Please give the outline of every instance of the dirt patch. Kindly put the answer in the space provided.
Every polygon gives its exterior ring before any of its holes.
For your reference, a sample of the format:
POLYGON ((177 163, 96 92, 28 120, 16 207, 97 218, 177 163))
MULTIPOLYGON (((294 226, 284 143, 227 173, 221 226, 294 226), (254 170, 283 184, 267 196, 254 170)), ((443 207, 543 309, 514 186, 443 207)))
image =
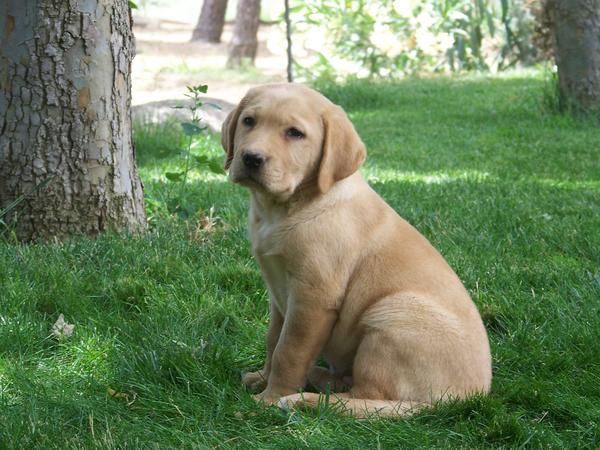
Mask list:
POLYGON ((203 116, 212 129, 219 129, 223 118, 251 87, 267 82, 285 81, 286 66, 285 37, 282 28, 278 25, 261 25, 259 32, 259 47, 255 67, 246 70, 236 71, 226 69, 227 45, 231 38, 232 23, 226 24, 221 44, 211 44, 199 42, 190 42, 193 26, 188 23, 154 19, 135 18, 134 30, 137 46, 137 53, 132 65, 132 100, 134 117, 138 120, 162 120, 171 115, 186 115, 184 110, 173 110, 171 106, 185 104, 186 86, 208 84, 207 102, 219 104, 221 109, 205 106, 203 116))

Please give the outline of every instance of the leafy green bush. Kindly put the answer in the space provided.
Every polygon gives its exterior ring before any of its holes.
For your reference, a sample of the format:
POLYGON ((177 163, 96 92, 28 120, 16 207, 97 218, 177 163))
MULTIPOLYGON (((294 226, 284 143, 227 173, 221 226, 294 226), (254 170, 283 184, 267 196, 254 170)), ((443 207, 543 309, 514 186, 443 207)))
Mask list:
POLYGON ((535 21, 524 0, 418 0, 403 2, 390 1, 370 2, 362 0, 308 0, 291 9, 296 29, 304 39, 303 46, 316 52, 316 62, 310 67, 300 68, 300 73, 308 78, 335 78, 345 73, 365 77, 395 77, 430 72, 477 70, 499 71, 518 64, 530 64, 538 58, 536 48, 530 43, 535 21), (325 23, 327 32, 323 33, 325 23))

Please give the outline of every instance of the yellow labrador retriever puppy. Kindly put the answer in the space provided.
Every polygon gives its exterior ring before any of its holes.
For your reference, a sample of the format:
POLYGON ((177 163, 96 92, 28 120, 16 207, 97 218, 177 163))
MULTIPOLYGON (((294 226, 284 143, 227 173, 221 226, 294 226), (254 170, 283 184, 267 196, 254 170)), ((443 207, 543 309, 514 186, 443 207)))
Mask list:
POLYGON ((462 283, 443 258, 419 232, 394 212, 368 185, 358 171, 366 156, 365 147, 343 110, 312 89, 299 84, 273 84, 251 89, 223 124, 222 139, 230 179, 250 189, 249 231, 253 254, 259 264, 270 295, 271 318, 267 336, 267 356, 263 369, 243 376, 244 385, 262 391, 256 399, 287 408, 296 406, 315 407, 322 396, 316 393, 297 393, 309 385, 320 391, 337 392, 328 399, 345 413, 363 418, 374 413, 384 416, 405 415, 426 404, 490 391, 491 361, 488 339, 479 314, 462 283), (314 365, 319 356, 329 364, 329 370, 314 365))

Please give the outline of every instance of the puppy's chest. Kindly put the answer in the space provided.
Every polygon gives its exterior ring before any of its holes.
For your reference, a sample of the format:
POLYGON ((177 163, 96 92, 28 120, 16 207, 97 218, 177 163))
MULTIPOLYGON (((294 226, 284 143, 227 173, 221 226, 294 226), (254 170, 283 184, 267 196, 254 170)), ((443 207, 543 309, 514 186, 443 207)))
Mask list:
POLYGON ((250 223, 250 238, 253 252, 255 256, 271 256, 280 254, 282 249, 282 244, 284 237, 281 221, 276 217, 261 217, 257 215, 252 215, 250 223))
POLYGON ((250 232, 253 253, 260 266, 262 273, 264 279, 272 298, 281 314, 285 315, 289 294, 289 276, 288 268, 283 253, 285 247, 283 233, 278 225, 264 221, 255 221, 251 226, 250 232))

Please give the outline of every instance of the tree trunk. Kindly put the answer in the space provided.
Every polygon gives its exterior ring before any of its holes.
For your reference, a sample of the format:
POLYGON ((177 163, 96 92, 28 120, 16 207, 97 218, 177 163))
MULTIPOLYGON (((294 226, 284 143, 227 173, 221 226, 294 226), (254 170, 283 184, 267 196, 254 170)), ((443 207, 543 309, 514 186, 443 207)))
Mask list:
POLYGON ((107 229, 136 231, 146 227, 142 186, 135 166, 130 113, 131 90, 130 65, 135 52, 129 6, 126 0, 67 1, 37 0, 5 0, 0 3, 0 85, 0 210, 20 195, 31 193, 12 213, 18 238, 25 240, 64 238, 77 233, 96 234, 107 229), (35 189, 41 182, 48 182, 43 189, 35 189))
POLYGON ((558 70, 560 101, 563 108, 574 107, 579 110, 590 111, 597 114, 600 119, 600 0, 547 0, 545 5, 552 32, 555 59, 558 70))
POLYGON ((257 38, 257 33, 259 25, 260 11, 260 0, 239 0, 232 40, 230 47, 227 67, 237 67, 242 65, 246 61, 253 65, 256 56, 258 43, 257 38))
POLYGON ((293 67, 292 44, 292 40, 291 35, 292 31, 290 15, 290 9, 289 0, 284 0, 284 15, 286 26, 287 55, 287 81, 291 83, 293 80, 293 67))
POLYGON ((214 43, 218 43, 220 42, 223 29, 227 5, 227 0, 204 0, 198 22, 193 32, 191 40, 194 41, 199 40, 214 43))

